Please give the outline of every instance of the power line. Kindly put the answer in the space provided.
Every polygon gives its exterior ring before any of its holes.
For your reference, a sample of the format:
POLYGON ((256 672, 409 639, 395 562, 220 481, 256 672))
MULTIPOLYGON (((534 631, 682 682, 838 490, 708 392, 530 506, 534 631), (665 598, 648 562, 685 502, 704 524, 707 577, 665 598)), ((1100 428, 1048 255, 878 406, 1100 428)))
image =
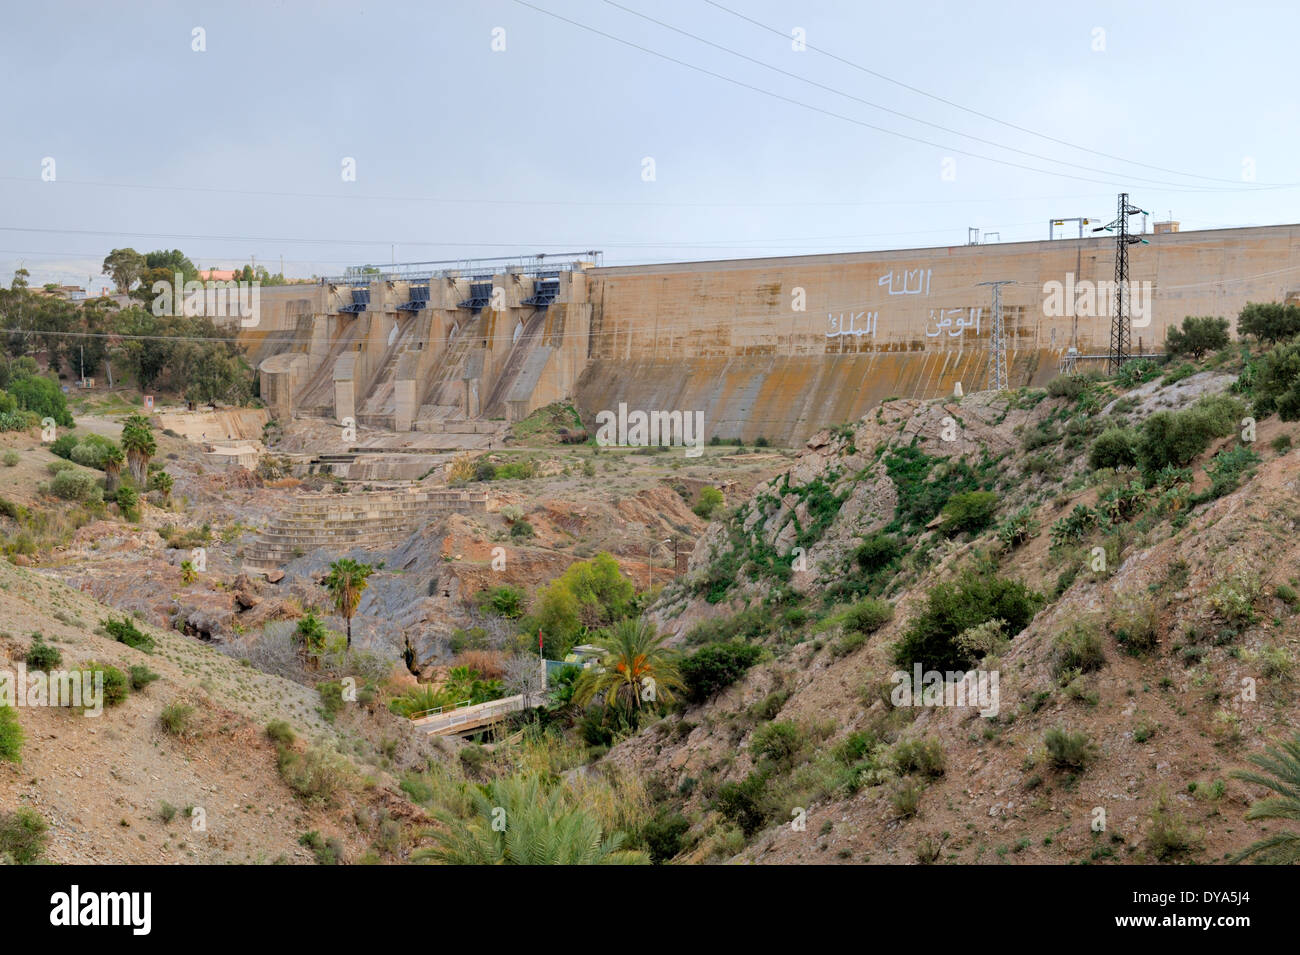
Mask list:
MULTIPOLYGON (((996 117, 932 93, 868 68, 804 41, 806 48, 859 71, 940 103, 1020 132, 1063 146, 1109 159, 1169 174, 1215 182, 1232 183, 1237 184, 1237 180, 1224 179, 1179 171, 1117 156, 1076 143, 1060 139, 996 117)), ((709 5, 789 41, 789 35, 782 31, 727 7, 715 0, 703 0, 709 5)), ((1277 184, 1266 184, 1260 183, 1256 185, 1293 186, 1297 183, 1277 184)))
MULTIPOLYGON (((870 101, 842 90, 770 64, 623 5, 615 0, 601 0, 606 4, 627 13, 769 70, 861 104, 922 125, 1024 156, 1102 175, 1123 175, 1116 172, 1076 163, 1021 149, 935 123, 870 101)), ((1130 181, 1163 185, 1182 185, 1164 181, 1129 175, 1130 181)), ((1217 182, 1230 182, 1240 185, 1238 180, 1213 179, 1217 182)), ((1246 191, 1258 191, 1256 186, 1242 186, 1246 191)))
MULTIPOLYGON (((646 47, 537 6, 524 0, 511 0, 516 4, 629 47, 734 85, 808 110, 865 128, 948 152, 1030 172, 1102 185, 1123 185, 1115 180, 1098 180, 1070 173, 1038 168, 949 146, 883 127, 805 102, 722 74, 646 47)), ((1237 192, 1296 187, 1289 185, 1242 187, 1231 189, 1192 189, 1188 192, 1237 192)), ((1176 187, 1186 187, 1180 183, 1166 183, 1176 187)))

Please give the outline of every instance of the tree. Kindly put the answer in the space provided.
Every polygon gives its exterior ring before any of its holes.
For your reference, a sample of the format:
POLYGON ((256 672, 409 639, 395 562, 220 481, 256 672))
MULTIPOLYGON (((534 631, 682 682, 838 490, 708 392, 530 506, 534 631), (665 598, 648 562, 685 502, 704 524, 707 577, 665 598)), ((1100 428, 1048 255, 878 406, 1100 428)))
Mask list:
POLYGON ((358 607, 363 593, 368 585, 368 577, 375 571, 372 565, 360 563, 347 558, 343 558, 333 562, 330 566, 330 573, 323 582, 333 597, 337 611, 345 618, 347 629, 347 647, 351 649, 352 639, 352 619, 358 607))
POLYGON ((597 639, 596 644, 602 651, 599 664, 583 673, 575 689, 574 702, 584 707, 597 696, 602 697, 606 707, 620 708, 629 715, 642 709, 642 703, 672 703, 685 685, 676 663, 676 654, 664 645, 664 636, 658 635, 653 624, 642 618, 621 620, 597 639))
POLYGON ((542 629, 546 656, 551 659, 562 659, 585 630, 607 626, 630 615, 636 590, 620 570, 618 564, 610 554, 602 552, 590 560, 575 563, 538 593, 535 613, 529 630, 542 629))
POLYGON ((1229 344, 1228 322, 1225 318, 1187 316, 1183 319, 1181 329, 1172 327, 1167 330, 1166 349, 1170 355, 1189 354, 1197 361, 1207 352, 1219 350, 1229 344))
POLYGON ((294 642, 300 646, 302 655, 313 667, 324 652, 327 638, 327 631, 323 623, 314 612, 310 611, 299 620, 293 635, 294 642))
POLYGON ((103 262, 102 274, 111 276, 118 292, 122 294, 129 292, 133 284, 139 280, 145 268, 145 257, 131 248, 112 250, 103 262))
POLYGON ((1300 419, 1300 343, 1293 342, 1275 346, 1265 357, 1259 369, 1254 410, 1258 416, 1277 412, 1285 422, 1300 419))
POLYGON ((411 855, 414 862, 436 862, 452 865, 549 865, 648 864, 648 859, 643 852, 621 850, 624 839, 622 832, 604 833, 600 819, 558 785, 550 787, 534 775, 496 779, 483 790, 476 787, 470 790, 474 813, 467 822, 444 810, 435 814, 442 826, 425 834, 434 841, 434 846, 417 850, 411 855))
MULTIPOLYGON (((1253 803, 1244 817, 1248 820, 1282 820, 1294 822, 1300 819, 1300 733, 1291 739, 1271 746, 1262 753, 1250 755, 1247 759, 1264 771, 1242 770, 1233 773, 1234 778, 1264 787, 1278 794, 1253 803)), ((1234 863, 1248 859, 1267 864, 1300 864, 1300 832, 1292 830, 1280 832, 1256 841, 1232 858, 1234 863)))
POLYGON ((103 459, 103 469, 105 473, 105 494, 114 494, 118 486, 122 466, 125 460, 123 449, 114 442, 109 447, 105 448, 103 459))
POLYGON ((145 485, 148 462, 157 451, 156 442, 151 427, 146 417, 139 414, 132 414, 125 419, 121 439, 121 445, 125 453, 130 470, 136 483, 141 486, 145 485))
POLYGON ((1271 344, 1300 335, 1300 306, 1277 303, 1248 303, 1239 314, 1237 325, 1238 333, 1253 335, 1257 340, 1271 344))

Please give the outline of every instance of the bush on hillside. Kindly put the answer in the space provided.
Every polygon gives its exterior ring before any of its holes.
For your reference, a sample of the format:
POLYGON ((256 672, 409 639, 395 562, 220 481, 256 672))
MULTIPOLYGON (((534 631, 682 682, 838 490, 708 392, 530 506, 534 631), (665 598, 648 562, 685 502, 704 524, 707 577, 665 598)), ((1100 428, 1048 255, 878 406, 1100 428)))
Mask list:
POLYGON ((55 475, 49 486, 50 492, 61 499, 83 503, 102 502, 102 491, 93 475, 83 471, 65 470, 55 475))
POLYGON ((999 499, 996 493, 989 491, 971 491, 953 495, 944 506, 941 512, 942 518, 941 531, 949 538, 965 532, 976 534, 988 527, 995 518, 999 499))
POLYGON ((1014 637, 1027 626, 1043 602, 1043 597, 1019 581, 998 577, 990 571, 967 570, 955 583, 939 583, 927 593, 925 604, 894 649, 894 660, 900 667, 909 669, 918 661, 925 669, 942 670, 968 669, 975 661, 971 652, 960 647, 956 638, 965 631, 994 619, 1006 620, 1008 636, 1014 637))
POLYGON ((1137 464, 1138 433, 1131 428, 1111 427, 1103 431, 1093 444, 1089 452, 1089 464, 1093 469, 1131 467, 1137 464))
POLYGON ((1137 462, 1147 475, 1153 475, 1167 466, 1182 467, 1205 450, 1214 439, 1234 434, 1245 410, 1240 402, 1222 395, 1202 398, 1185 410, 1157 412, 1143 422, 1137 444, 1137 462))
POLYGON ((700 703, 709 699, 741 678, 759 659, 763 652, 760 647, 739 642, 709 643, 679 663, 679 672, 684 682, 686 699, 693 703, 700 703))
POLYGON ((1181 329, 1173 326, 1167 330, 1166 351, 1171 355, 1188 354, 1197 361, 1208 351, 1217 351, 1229 344, 1228 322, 1225 318, 1186 316, 1182 322, 1181 329))

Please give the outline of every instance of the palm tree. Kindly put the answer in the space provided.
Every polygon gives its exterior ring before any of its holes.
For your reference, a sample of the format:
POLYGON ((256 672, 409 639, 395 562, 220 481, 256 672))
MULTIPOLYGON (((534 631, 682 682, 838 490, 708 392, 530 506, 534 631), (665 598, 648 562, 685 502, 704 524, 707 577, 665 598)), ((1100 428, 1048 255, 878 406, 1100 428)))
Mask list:
MULTIPOLYGON (((1248 820, 1279 820, 1300 821, 1300 733, 1288 741, 1282 741, 1260 753, 1249 756, 1249 760, 1265 772, 1242 770, 1233 773, 1234 778, 1264 787, 1278 794, 1253 803, 1244 817, 1248 820)), ((1300 831, 1285 831, 1258 840, 1234 856, 1231 861, 1235 863, 1252 857, 1255 862, 1269 864, 1300 864, 1300 831)))
POLYGON ((157 450, 155 439, 147 418, 139 414, 133 414, 124 419, 121 444, 125 452, 129 467, 137 485, 144 487, 148 463, 157 450))
POLYGON ((672 703, 685 685, 675 663, 675 653, 663 645, 665 637, 658 635, 652 623, 638 618, 621 620, 594 641, 602 651, 598 665, 582 673, 575 688, 574 702, 584 707, 596 696, 602 696, 606 706, 622 707, 630 715, 641 710, 643 702, 672 703))
POLYGON ((499 778, 484 789, 472 789, 473 816, 466 822, 445 810, 434 813, 442 827, 426 833, 436 844, 413 852, 411 861, 463 865, 549 865, 648 864, 648 858, 643 852, 621 850, 624 838, 621 832, 604 835, 600 820, 582 805, 574 805, 562 786, 548 787, 535 775, 499 778))
POLYGON ((122 448, 114 442, 105 449, 103 460, 103 469, 105 473, 105 493, 111 496, 116 490, 119 483, 121 471, 125 458, 122 448))
POLYGON ((327 636, 327 631, 324 625, 315 615, 314 611, 309 611, 298 622, 293 635, 293 639, 300 647, 300 653, 308 667, 314 668, 318 665, 320 656, 324 653, 327 636))
POLYGON ((347 646, 350 650, 352 640, 351 622, 359 604, 362 594, 367 587, 367 579, 375 571, 371 565, 359 563, 350 559, 344 558, 330 564, 330 573, 323 582, 334 598, 336 609, 346 622, 347 630, 347 646))

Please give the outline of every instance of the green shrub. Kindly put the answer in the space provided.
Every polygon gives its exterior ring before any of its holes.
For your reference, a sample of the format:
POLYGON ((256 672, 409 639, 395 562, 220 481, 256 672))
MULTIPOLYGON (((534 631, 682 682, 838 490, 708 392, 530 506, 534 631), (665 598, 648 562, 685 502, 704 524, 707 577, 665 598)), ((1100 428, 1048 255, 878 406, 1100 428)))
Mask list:
POLYGON ((15 706, 0 705, 0 761, 16 762, 20 760, 25 736, 18 718, 15 706))
POLYGON ((73 450, 78 444, 79 439, 75 434, 65 433, 54 440, 49 446, 49 450, 58 457, 70 460, 73 450))
POLYGON ((47 470, 52 476, 75 468, 76 466, 73 462, 60 459, 49 462, 46 466, 47 470))
POLYGON ((10 450, 5 452, 2 459, 5 467, 16 467, 20 462, 20 456, 16 451, 10 450))
POLYGON ((1076 398, 1085 392, 1088 388, 1090 383, 1088 379, 1081 375, 1069 374, 1063 374, 1057 376, 1048 382, 1046 389, 1049 396, 1054 397, 1076 398))
POLYGON ((974 661, 970 653, 957 646, 956 639, 962 632, 994 619, 1006 620, 1008 635, 1013 637, 1027 626, 1043 602, 1043 597, 1018 581, 998 577, 990 571, 967 570, 956 583, 939 583, 927 593, 925 605, 895 647, 894 658, 899 667, 910 670, 917 661, 926 669, 945 670, 970 668, 974 661))
POLYGON ((99 470, 104 470, 106 461, 115 451, 120 453, 120 447, 112 440, 96 434, 88 434, 77 443, 71 450, 70 459, 80 465, 99 470))
POLYGON ((669 861, 681 853, 685 847, 685 837, 691 826, 690 822, 679 813, 664 810, 646 823, 641 834, 652 864, 659 865, 669 861))
POLYGON ((1254 411, 1260 416, 1277 412, 1284 421, 1293 421, 1300 418, 1300 340, 1279 345, 1266 354, 1258 368, 1258 376, 1254 391, 1255 397, 1254 411))
POLYGON ((318 831, 312 830, 302 835, 299 840, 299 844, 309 848, 312 852, 318 864, 323 865, 336 865, 341 864, 344 852, 341 842, 334 836, 323 838, 318 831))
POLYGON ((111 665, 90 661, 81 669, 85 679, 90 680, 92 685, 97 676, 102 676, 103 686, 103 705, 108 706, 114 706, 124 702, 128 698, 130 691, 130 682, 127 676, 119 669, 111 665))
POLYGON ((128 617, 124 617, 119 620, 111 618, 101 621, 101 625, 106 633, 117 641, 147 653, 153 653, 156 643, 152 636, 139 630, 128 617))
POLYGON ((696 515, 706 520, 711 519, 716 510, 723 505, 724 499, 720 490, 711 486, 706 486, 701 489, 696 503, 692 509, 696 515))
POLYGON ((160 721, 163 728, 167 733, 176 736, 187 736, 191 732, 196 711, 195 707, 183 701, 176 701, 163 708, 160 715, 160 721))
POLYGON ((115 497, 116 502, 123 512, 129 513, 135 510, 139 503, 139 496, 137 491, 133 487, 124 484, 119 487, 116 492, 115 497))
POLYGON ((1106 663, 1104 642, 1097 627, 1090 622, 1077 621, 1055 637, 1051 659, 1051 673, 1058 679, 1072 672, 1081 673, 1091 672, 1101 669, 1106 663))
POLYGON ((41 634, 35 633, 33 642, 26 655, 25 660, 27 666, 35 670, 47 672, 59 666, 62 662, 61 650, 45 642, 41 634))
POLYGON ((102 491, 93 475, 83 471, 65 470, 55 475, 49 486, 51 493, 60 498, 83 503, 97 502, 102 500, 102 491))
POLYGON ((746 837, 752 836, 762 828, 766 821, 767 815, 763 807, 766 787, 766 777, 758 773, 752 773, 741 782, 726 782, 718 787, 713 805, 724 817, 739 827, 746 837))
POLYGON ((995 518, 999 498, 996 493, 987 491, 971 491, 953 495, 943 507, 941 531, 950 538, 964 532, 976 534, 988 527, 995 518))
POLYGON ((1110 625, 1117 643, 1131 655, 1142 656, 1155 651, 1159 645, 1160 628, 1159 621, 1159 610, 1154 601, 1145 596, 1127 596, 1122 598, 1111 614, 1110 625))
POLYGON ((929 777, 937 777, 943 775, 945 770, 945 759, 942 747, 937 740, 921 739, 899 742, 894 749, 892 755, 896 769, 902 775, 918 774, 929 777))
POLYGON ((18 409, 31 412, 41 419, 48 417, 53 419, 61 427, 74 427, 74 421, 67 408, 66 400, 57 381, 40 375, 30 375, 15 379, 8 384, 7 390, 16 400, 18 409))
POLYGON ((342 789, 352 788, 356 782, 356 774, 348 760, 336 751, 319 746, 313 746, 300 754, 286 748, 281 748, 278 761, 280 772, 287 785, 299 796, 313 803, 327 803, 342 789))
POLYGON ((1095 754, 1095 749, 1084 732, 1071 733, 1061 728, 1052 728, 1045 733, 1044 740, 1048 758, 1052 766, 1058 769, 1078 771, 1082 771, 1095 754))
POLYGON ((864 538, 854 551, 853 559, 864 571, 875 573, 888 567, 903 555, 903 544, 895 537, 882 532, 875 532, 864 538))
POLYGON ((34 811, 26 808, 19 808, 11 812, 0 812, 0 860, 11 860, 13 864, 26 865, 36 863, 44 852, 48 826, 43 817, 34 811))
POLYGON ((679 672, 684 682, 686 698, 693 703, 700 703, 709 699, 741 678, 762 656, 762 649, 755 645, 736 642, 707 644, 679 664, 679 672))
POLYGON ((787 769, 792 765, 806 741, 803 731, 793 722, 770 722, 755 730, 751 738, 750 751, 756 760, 766 759, 780 768, 787 769))
POLYGON ((510 536, 514 539, 520 539, 531 538, 535 536, 535 531, 531 523, 526 520, 521 518, 512 524, 510 530, 510 536))
POLYGON ((1270 444, 1275 453, 1279 455, 1283 455, 1289 452, 1292 446, 1292 439, 1290 435, 1286 434, 1281 434, 1274 438, 1270 444))
POLYGON ((1245 408, 1236 400, 1222 396, 1203 397, 1190 407, 1180 411, 1160 411, 1149 417, 1142 425, 1137 446, 1137 462, 1149 477, 1168 466, 1182 467, 1207 448, 1211 441, 1235 433, 1245 408))
POLYGON ((893 605, 886 601, 872 598, 865 598, 844 611, 840 619, 845 630, 866 635, 873 633, 893 618, 893 605))
POLYGON ((1130 467, 1137 464, 1138 433, 1130 428, 1111 427, 1102 432, 1089 450, 1089 464, 1093 469, 1130 467))
POLYGON ((1189 354, 1197 361, 1208 351, 1217 351, 1229 344, 1228 322, 1225 318, 1185 316, 1182 322, 1181 328, 1173 327, 1168 328, 1166 334, 1166 350, 1169 355, 1189 354))
POLYGON ((1272 344, 1285 339, 1291 339, 1300 333, 1300 306, 1277 303, 1248 303, 1239 313, 1237 327, 1239 334, 1254 336, 1257 340, 1272 344))
POLYGON ((279 747, 291 747, 296 740, 296 736, 290 724, 283 720, 272 720, 266 727, 267 736, 279 747))
POLYGON ((132 689, 138 691, 145 689, 148 685, 160 679, 160 674, 153 671, 144 665, 131 665, 129 669, 130 684, 132 689))

